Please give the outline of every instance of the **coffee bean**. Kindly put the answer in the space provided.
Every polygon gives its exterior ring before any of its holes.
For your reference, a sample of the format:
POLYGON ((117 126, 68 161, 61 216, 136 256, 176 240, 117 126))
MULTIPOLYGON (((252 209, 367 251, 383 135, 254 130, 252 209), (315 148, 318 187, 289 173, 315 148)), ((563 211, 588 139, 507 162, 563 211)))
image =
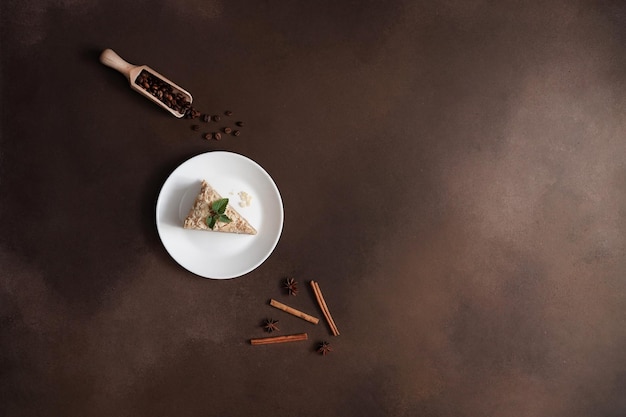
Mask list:
POLYGON ((203 135, 204 139, 208 140, 212 139, 212 135, 213 136, 211 133, 207 133, 203 135))
POLYGON ((232 116, 233 112, 229 110, 228 110, 223 113, 227 116, 232 116))
POLYGON ((211 118, 210 115, 206 114, 205 114, 203 115, 202 116, 202 121, 206 123, 206 122, 210 122, 211 118))
POLYGON ((226 128, 223 128, 223 132, 226 134, 230 134, 232 130, 232 129, 228 127, 224 127, 226 128))
POLYGON ((235 136, 238 136, 242 133, 238 130, 234 130, 232 134, 235 136))
POLYGON ((134 81, 139 87, 151 94, 167 106, 176 111, 183 114, 187 117, 187 109, 191 107, 191 103, 184 94, 176 90, 172 85, 153 74, 145 70, 143 70, 134 81))
POLYGON ((236 121, 236 125, 240 127, 243 127, 244 126, 244 122, 242 121, 238 121, 237 123, 236 121))
POLYGON ((214 115, 216 116, 213 116, 213 120, 216 121, 220 121, 221 119, 222 118, 218 115, 214 115))
POLYGON ((197 131, 201 128, 200 127, 199 125, 192 125, 192 130, 197 131))
POLYGON ((173 107, 177 107, 181 109, 181 113, 182 111, 184 113, 184 117, 188 119, 193 119, 198 118, 201 114, 200 112, 188 103, 186 104, 175 98, 176 101, 173 102, 173 107))
POLYGON ((216 140, 221 140, 221 134, 219 132, 215 132, 213 135, 216 140))

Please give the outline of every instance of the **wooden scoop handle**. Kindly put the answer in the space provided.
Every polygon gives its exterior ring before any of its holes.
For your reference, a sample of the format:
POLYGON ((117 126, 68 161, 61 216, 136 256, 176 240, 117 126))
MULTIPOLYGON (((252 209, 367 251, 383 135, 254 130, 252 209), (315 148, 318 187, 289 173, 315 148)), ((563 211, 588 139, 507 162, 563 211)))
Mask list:
POLYGON ((105 65, 110 67, 120 72, 126 76, 130 80, 131 75, 131 71, 138 67, 134 65, 129 63, 123 59, 115 52, 111 49, 105 49, 100 56, 100 62, 105 65))

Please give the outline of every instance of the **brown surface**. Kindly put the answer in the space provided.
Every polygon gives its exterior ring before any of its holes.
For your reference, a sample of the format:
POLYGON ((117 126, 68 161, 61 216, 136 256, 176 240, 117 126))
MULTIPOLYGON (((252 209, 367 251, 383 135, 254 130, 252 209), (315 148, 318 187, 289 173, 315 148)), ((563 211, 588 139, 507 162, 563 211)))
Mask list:
POLYGON ((6 416, 380 416, 616 417, 626 415, 626 49, 626 8, 621 1, 553 1, 545 2, 489 1, 288 2, 268 1, 24 1, 1 2, 2 136, 0 146, 0 414, 6 416), (162 247, 154 225, 155 201, 162 183, 176 166, 193 155, 216 149, 241 153, 257 161, 276 179, 285 205, 285 229, 276 251, 262 266, 245 277, 223 281, 200 279, 177 265, 162 247), (247 123, 240 136, 207 143, 188 121, 175 119, 131 90, 122 75, 98 63, 99 52, 109 46, 132 63, 148 65, 193 92, 197 109, 213 113, 229 109, 247 123), (324 322, 316 326, 272 309, 267 302, 272 297, 321 317, 307 281, 317 279, 342 335, 333 338, 324 322), (280 334, 309 333, 307 342, 250 347, 249 339, 264 336, 261 321, 269 315, 280 320, 280 334), (279 286, 286 275, 298 278, 301 290, 297 297, 286 297, 279 286), (315 352, 316 343, 328 339, 335 350, 325 358, 315 352))

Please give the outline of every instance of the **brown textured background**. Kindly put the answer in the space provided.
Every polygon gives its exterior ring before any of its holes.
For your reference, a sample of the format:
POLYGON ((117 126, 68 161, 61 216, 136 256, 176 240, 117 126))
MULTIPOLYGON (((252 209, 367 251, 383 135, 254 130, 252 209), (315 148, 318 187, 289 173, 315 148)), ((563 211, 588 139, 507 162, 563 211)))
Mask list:
POLYGON ((4 416, 274 416, 624 417, 626 413, 626 7, 623 1, 332 1, 304 2, 200 0, 161 1, 9 0, 0 5, 1 86, 0 199, 0 414, 4 416), (191 156, 216 149, 242 153, 263 165, 282 191, 286 222, 278 247, 266 263, 245 277, 224 281, 200 279, 177 265, 162 248, 154 223, 154 205, 161 185, 175 167, 191 156), (97 62, 100 50, 109 47, 134 64, 147 64, 193 92, 197 109, 213 113, 229 109, 248 123, 242 136, 212 143, 130 90, 123 76, 97 62), (315 326, 273 311, 266 303, 272 297, 320 316, 306 282, 318 279, 342 334, 334 339, 324 324, 315 326), (264 335, 258 323, 269 314, 280 320, 282 334, 309 331, 310 341, 252 348, 247 340, 264 335), (297 298, 281 295, 280 280, 294 275, 303 287, 297 298), (315 354, 315 342, 329 338, 335 350, 328 358, 315 354))

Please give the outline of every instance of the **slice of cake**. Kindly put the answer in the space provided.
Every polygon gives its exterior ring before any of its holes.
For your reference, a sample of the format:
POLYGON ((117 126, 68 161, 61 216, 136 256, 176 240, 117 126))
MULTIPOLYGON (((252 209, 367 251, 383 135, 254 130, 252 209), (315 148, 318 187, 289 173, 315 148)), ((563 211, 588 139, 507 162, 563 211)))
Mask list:
POLYGON ((254 235, 257 234, 256 229, 243 217, 233 208, 228 203, 228 199, 223 198, 203 179, 200 192, 194 202, 184 223, 183 227, 187 229, 212 231, 254 235))

